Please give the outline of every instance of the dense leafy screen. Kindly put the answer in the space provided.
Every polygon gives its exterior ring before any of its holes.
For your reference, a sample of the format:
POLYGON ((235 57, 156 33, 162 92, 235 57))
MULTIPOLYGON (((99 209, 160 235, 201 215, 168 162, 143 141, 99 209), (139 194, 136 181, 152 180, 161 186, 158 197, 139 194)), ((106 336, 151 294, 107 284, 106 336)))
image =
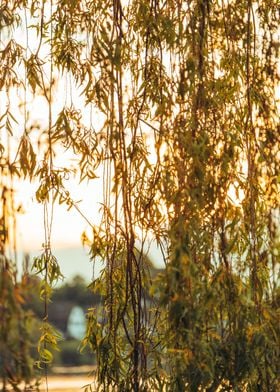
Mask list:
POLYGON ((39 356, 38 367, 46 367, 59 338, 48 322, 48 305, 53 285, 61 273, 51 245, 52 210, 54 203, 63 203, 80 211, 67 186, 69 176, 80 176, 81 181, 104 181, 100 193, 103 201, 100 225, 89 225, 91 233, 83 233, 83 244, 89 248, 91 258, 104 261, 104 270, 89 288, 102 296, 102 309, 89 309, 87 334, 82 344, 90 346, 97 354, 97 385, 87 386, 88 390, 145 391, 156 390, 177 391, 220 390, 277 391, 279 370, 279 245, 279 2, 275 0, 252 1, 106 0, 2 0, 0 7, 0 127, 1 212, 0 229, 1 276, 0 280, 1 360, 4 391, 8 382, 16 387, 21 380, 30 383, 32 369, 28 316, 24 312, 28 274, 26 270, 20 283, 16 278, 16 219, 18 208, 14 201, 14 181, 37 181, 36 200, 44 205, 44 251, 34 261, 34 270, 43 277, 40 294, 45 304, 45 313, 38 345, 39 356), (150 244, 161 247, 166 266, 161 275, 151 277, 151 266, 146 253, 150 244), (75 165, 65 158, 75 156, 75 165), (39 106, 45 115, 38 116, 39 106))

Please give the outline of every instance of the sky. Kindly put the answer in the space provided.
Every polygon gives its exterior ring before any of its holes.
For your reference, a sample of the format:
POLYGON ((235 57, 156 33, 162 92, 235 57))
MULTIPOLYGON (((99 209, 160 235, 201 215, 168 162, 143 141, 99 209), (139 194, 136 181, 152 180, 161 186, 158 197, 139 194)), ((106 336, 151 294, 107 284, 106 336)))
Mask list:
MULTIPOLYGON (((36 201, 35 195, 38 184, 21 183, 18 187, 18 192, 17 194, 18 202, 22 203, 23 213, 18 216, 18 244, 22 250, 29 251, 41 248, 44 241, 44 227, 43 223, 44 215, 44 206, 36 201)), ((83 231, 88 230, 89 226, 87 222, 78 212, 74 207, 67 211, 66 205, 55 203, 54 207, 52 231, 52 243, 54 247, 59 248, 76 247, 81 245, 81 235, 83 231)), ((81 210, 87 217, 92 224, 98 224, 100 219, 100 215, 98 211, 98 201, 99 197, 96 185, 84 183, 79 185, 73 180, 69 180, 68 187, 74 200, 81 201, 77 204, 81 210)))
MULTIPOLYGON (((89 224, 73 207, 69 212, 66 206, 55 203, 54 208, 51 242, 53 252, 61 265, 63 273, 67 279, 71 279, 74 275, 79 274, 88 280, 92 279, 93 267, 88 255, 88 249, 83 249, 81 241, 81 233, 89 229, 89 224)), ((17 205, 21 207, 22 213, 17 215, 17 245, 19 254, 29 253, 31 257, 37 256, 42 252, 44 240, 44 206, 36 201, 36 192, 39 182, 30 183, 27 179, 15 182, 16 193, 15 197, 17 205)), ((48 126, 48 106, 44 97, 40 94, 32 95, 30 91, 18 90, 13 89, 10 94, 10 107, 16 118, 20 120, 18 126, 14 124, 14 134, 15 152, 23 132, 24 110, 28 111, 26 116, 31 120, 26 124, 36 123, 40 125, 41 131, 48 126), (18 104, 26 99, 26 105, 18 104)), ((98 225, 100 221, 99 207, 102 200, 102 179, 97 179, 93 182, 84 182, 80 184, 78 178, 71 177, 66 181, 66 185, 74 201, 79 201, 78 206, 92 224, 98 225)), ((67 80, 63 76, 53 94, 52 112, 54 121, 63 107, 71 104, 66 86, 67 80)), ((59 167, 75 166, 75 162, 71 162, 72 157, 60 150, 54 163, 59 167)), ((23 25, 12 32, 12 37, 24 47, 27 41, 26 30, 23 25)), ((84 108, 84 104, 73 88, 73 98, 75 106, 79 109, 83 108, 83 113, 89 122, 90 108, 84 108)), ((39 44, 34 30, 30 29, 28 33, 28 46, 34 52, 39 44)), ((29 134, 36 153, 37 145, 37 135, 35 129, 29 134)), ((4 94, 0 99, 0 110, 4 108, 7 103, 4 94)), ((102 119, 98 118, 95 126, 99 127, 102 119)), ((95 271, 101 270, 99 265, 95 271)), ((44 53, 44 46, 41 47, 44 53)))
MULTIPOLYGON (((54 208, 51 238, 51 244, 53 253, 57 258, 63 274, 68 281, 78 274, 82 276, 89 282, 93 275, 93 264, 90 260, 88 253, 88 249, 84 249, 81 242, 81 235, 83 231, 88 230, 89 225, 73 207, 69 212, 65 205, 61 205, 55 203, 54 208)), ((17 215, 17 246, 20 254, 26 253, 30 254, 31 258, 40 255, 43 249, 44 237, 44 206, 36 201, 35 195, 38 184, 30 184, 26 181, 17 184, 17 192, 16 199, 22 206, 22 213, 17 215)), ((73 179, 69 184, 75 200, 80 200, 83 193, 83 200, 79 204, 81 208, 93 223, 97 223, 99 216, 94 200, 95 187, 83 183, 79 188, 73 179)), ((96 274, 100 270, 101 264, 96 268, 96 274)))

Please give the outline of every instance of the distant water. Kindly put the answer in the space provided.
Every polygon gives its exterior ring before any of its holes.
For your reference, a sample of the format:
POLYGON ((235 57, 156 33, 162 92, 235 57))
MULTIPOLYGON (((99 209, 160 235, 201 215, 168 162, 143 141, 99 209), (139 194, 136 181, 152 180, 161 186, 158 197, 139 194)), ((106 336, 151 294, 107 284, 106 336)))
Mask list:
MULTIPOLYGON (((54 255, 57 259, 61 269, 61 273, 64 275, 64 279, 61 283, 72 280, 76 275, 79 275, 85 279, 86 283, 89 283, 93 277, 97 277, 103 267, 101 262, 95 262, 95 264, 91 261, 89 256, 87 252, 84 248, 80 247, 69 247, 63 248, 54 249, 53 252, 54 255)), ((40 256, 42 249, 37 251, 29 251, 30 261, 30 269, 32 266, 34 257, 40 256)), ((19 252, 18 259, 18 271, 20 275, 22 271, 22 258, 23 254, 19 252)))
MULTIPOLYGON (((64 282, 72 280, 77 274, 84 278, 86 283, 90 283, 92 281, 93 277, 97 277, 104 266, 101 261, 93 263, 90 259, 88 252, 84 248, 80 246, 73 246, 75 247, 55 248, 54 246, 53 253, 57 259, 61 269, 61 272, 65 278, 60 284, 64 282)), ((149 256, 151 260, 156 268, 163 268, 164 264, 162 256, 159 250, 156 246, 152 246, 149 250, 149 256)), ((38 256, 42 253, 42 249, 37 251, 29 251, 30 261, 30 269, 33 263, 33 258, 38 256)), ((22 271, 22 264, 23 254, 19 252, 18 259, 18 271, 20 275, 22 271)))

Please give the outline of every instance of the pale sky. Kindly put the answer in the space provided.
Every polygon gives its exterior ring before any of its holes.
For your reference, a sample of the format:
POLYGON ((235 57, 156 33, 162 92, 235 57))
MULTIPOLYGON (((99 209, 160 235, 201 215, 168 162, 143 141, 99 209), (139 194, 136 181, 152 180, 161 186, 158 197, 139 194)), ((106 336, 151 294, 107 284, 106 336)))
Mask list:
MULTIPOLYGON (((18 202, 22 202, 22 205, 24 213, 18 216, 18 244, 21 249, 27 251, 40 249, 44 240, 44 226, 43 222, 44 216, 44 206, 36 201, 35 194, 38 184, 28 184, 27 182, 19 184, 18 188, 17 197, 18 202)), ((73 206, 69 211, 66 205, 60 205, 56 202, 54 206, 52 234, 52 245, 57 248, 73 247, 81 245, 81 236, 82 232, 89 229, 89 225, 83 217, 78 212, 73 206)), ((74 180, 68 180, 67 184, 72 197, 75 201, 79 201, 78 206, 92 224, 98 224, 100 220, 100 215, 98 211, 100 199, 102 196, 98 191, 101 181, 95 181, 98 183, 85 183, 79 184, 74 180)))

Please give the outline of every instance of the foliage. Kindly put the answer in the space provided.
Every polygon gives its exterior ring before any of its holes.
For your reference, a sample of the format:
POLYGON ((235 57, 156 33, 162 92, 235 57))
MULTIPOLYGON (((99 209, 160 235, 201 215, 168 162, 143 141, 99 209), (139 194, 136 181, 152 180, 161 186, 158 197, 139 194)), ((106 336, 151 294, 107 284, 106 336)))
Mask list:
POLYGON ((89 365, 94 363, 94 360, 93 353, 89 350, 86 351, 81 354, 79 351, 79 345, 77 341, 78 340, 65 340, 60 344, 60 348, 61 350, 58 356, 55 361, 56 364, 59 364, 65 366, 78 366, 89 365))
POLYGON ((3 138, 0 146, 2 175, 39 181, 36 199, 45 207, 45 235, 43 255, 35 260, 34 266, 44 277, 41 293, 45 303, 44 326, 39 346, 43 362, 49 362, 46 344, 56 345, 56 333, 48 335, 48 306, 53 282, 61 276, 58 263, 52 254, 51 235, 53 205, 57 201, 78 210, 88 223, 67 188, 67 178, 76 172, 82 181, 98 181, 101 172, 103 183, 100 192, 103 200, 99 225, 89 225, 92 233, 82 234, 83 242, 89 249, 92 260, 103 260, 105 268, 90 288, 103 297, 102 320, 96 308, 89 311, 87 335, 84 342, 96 352, 98 365, 97 376, 100 391, 197 390, 248 390, 276 391, 279 372, 279 152, 279 0, 246 1, 174 0, 93 1, 89 0, 3 0, 0 13, 1 65, 0 88, 4 103, 0 115, 3 138), (150 276, 150 266, 144 254, 150 242, 161 247, 166 267, 160 280, 150 276), (45 105, 46 121, 40 123, 30 108, 40 99, 45 105), (77 166, 59 163, 62 152, 72 152, 77 166), (20 114, 10 99, 19 91, 20 114), (10 158, 10 149, 15 150, 15 159, 10 158))
POLYGON ((28 275, 25 273, 19 282, 16 278, 16 271, 12 269, 11 260, 5 259, 5 255, 1 255, 0 284, 0 318, 1 322, 0 335, 0 359, 1 369, 0 374, 2 381, 2 390, 8 390, 9 386, 16 390, 20 390, 20 384, 24 383, 24 388, 29 388, 38 389, 38 376, 34 370, 34 355, 36 355, 35 347, 39 336, 38 328, 40 323, 34 316, 33 313, 25 309, 25 305, 28 299, 28 293, 30 289, 28 275))
POLYGON ((83 307, 87 307, 94 302, 96 304, 101 301, 99 296, 95 296, 88 290, 87 285, 83 277, 76 275, 70 282, 66 282, 59 287, 55 288, 53 293, 52 300, 54 304, 58 301, 68 301, 72 302, 76 305, 83 307))

